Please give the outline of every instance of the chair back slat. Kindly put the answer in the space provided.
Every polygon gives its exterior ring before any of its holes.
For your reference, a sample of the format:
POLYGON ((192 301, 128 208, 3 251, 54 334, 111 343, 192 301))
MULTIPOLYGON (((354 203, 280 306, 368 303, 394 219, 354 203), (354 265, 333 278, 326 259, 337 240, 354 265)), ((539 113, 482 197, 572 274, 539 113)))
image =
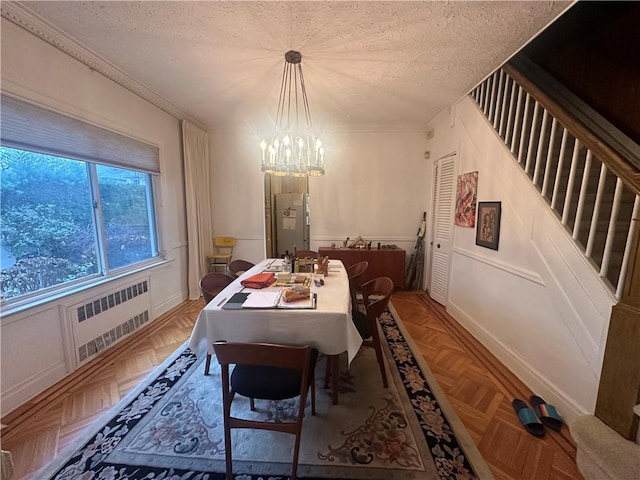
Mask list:
POLYGON ((237 259, 230 262, 228 266, 229 272, 237 277, 240 274, 247 271, 255 265, 252 263, 241 259, 237 259))
POLYGON ((393 281, 387 277, 381 277, 368 281, 360 287, 363 295, 367 316, 370 320, 374 321, 386 310, 392 293, 394 289, 393 281))
POLYGON ((290 346, 262 343, 222 342, 217 342, 213 344, 216 356, 220 365, 227 365, 231 364, 240 365, 258 365, 299 370, 304 370, 308 368, 311 350, 309 346, 290 346))
POLYGON ((207 274, 200 279, 200 289, 207 304, 221 291, 227 286, 235 280, 235 278, 225 274, 217 272, 213 272, 207 274))
POLYGON ((363 283, 364 275, 368 267, 368 261, 362 261, 353 265, 346 269, 347 276, 348 276, 350 292, 352 303, 352 308, 355 309, 357 308, 357 293, 360 291, 362 283, 363 283))

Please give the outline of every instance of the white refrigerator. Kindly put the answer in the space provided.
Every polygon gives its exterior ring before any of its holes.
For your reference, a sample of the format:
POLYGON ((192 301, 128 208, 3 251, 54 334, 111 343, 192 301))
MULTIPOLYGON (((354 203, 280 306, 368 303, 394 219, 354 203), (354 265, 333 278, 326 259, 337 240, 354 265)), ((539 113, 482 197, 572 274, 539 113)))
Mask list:
POLYGON ((286 251, 293 252, 294 246, 298 250, 310 250, 310 236, 309 195, 301 193, 281 193, 275 195, 276 229, 276 255, 280 256, 284 255, 286 251))

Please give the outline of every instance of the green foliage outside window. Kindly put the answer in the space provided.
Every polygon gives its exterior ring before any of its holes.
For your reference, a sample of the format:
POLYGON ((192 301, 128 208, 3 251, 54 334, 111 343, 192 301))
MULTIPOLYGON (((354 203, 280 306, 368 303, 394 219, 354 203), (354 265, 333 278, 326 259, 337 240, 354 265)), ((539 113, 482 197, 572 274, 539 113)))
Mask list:
POLYGON ((153 258, 156 251, 149 174, 4 147, 0 148, 0 232, 2 259, 0 276, 2 296, 4 300, 91 276, 105 274, 109 271, 153 258), (104 252, 100 255, 100 245, 104 245, 104 252))

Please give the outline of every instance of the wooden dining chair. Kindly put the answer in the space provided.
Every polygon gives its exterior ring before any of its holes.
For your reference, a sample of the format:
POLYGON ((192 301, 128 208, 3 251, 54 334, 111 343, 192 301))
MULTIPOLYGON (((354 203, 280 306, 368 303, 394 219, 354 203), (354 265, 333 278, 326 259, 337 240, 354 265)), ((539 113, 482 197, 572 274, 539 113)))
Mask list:
POLYGON ((216 272, 212 272, 203 276, 200 281, 199 286, 204 298, 205 304, 208 304, 218 293, 235 280, 235 277, 222 273, 216 272))
POLYGON ((301 347, 261 343, 215 342, 214 348, 218 361, 221 366, 226 470, 226 480, 233 480, 232 465, 232 451, 231 428, 249 428, 283 432, 295 435, 295 440, 291 476, 292 480, 296 479, 303 418, 306 404, 307 393, 311 388, 311 413, 315 416, 315 397, 314 372, 318 351, 308 346, 301 347), (231 408, 233 399, 236 393, 249 398, 251 411, 255 410, 254 399, 277 400, 299 397, 299 404, 296 422, 269 422, 245 419, 232 416, 231 408), (236 365, 230 374, 229 365, 236 365))
MULTIPOLYGON (((200 279, 199 286, 205 302, 205 306, 227 286, 235 280, 235 278, 225 274, 216 272, 212 272, 207 274, 200 279)), ((211 361, 211 354, 207 353, 205 364, 205 375, 208 375, 211 361)))
MULTIPOLYGON (((349 288, 351 300, 352 318, 355 312, 359 312, 358 301, 358 295, 366 271, 368 267, 368 261, 361 261, 346 268, 346 271, 349 283, 349 288)), ((332 376, 337 371, 339 358, 335 354, 327 358, 325 374, 325 383, 324 388, 328 388, 332 376)))
POLYGON ((230 262, 228 269, 229 273, 230 273, 237 278, 243 273, 252 268, 255 264, 241 259, 237 259, 230 262))
POLYGON ((346 271, 349 281, 349 286, 353 311, 358 311, 358 297, 364 277, 364 275, 368 267, 368 261, 361 261, 347 268, 346 271))
POLYGON ((394 289, 393 281, 387 277, 378 277, 362 284, 361 289, 366 313, 356 311, 352 312, 352 318, 355 325, 363 340, 362 346, 374 348, 379 365, 384 387, 387 388, 388 384, 380 338, 378 322, 378 317, 386 311, 391 295, 394 289))

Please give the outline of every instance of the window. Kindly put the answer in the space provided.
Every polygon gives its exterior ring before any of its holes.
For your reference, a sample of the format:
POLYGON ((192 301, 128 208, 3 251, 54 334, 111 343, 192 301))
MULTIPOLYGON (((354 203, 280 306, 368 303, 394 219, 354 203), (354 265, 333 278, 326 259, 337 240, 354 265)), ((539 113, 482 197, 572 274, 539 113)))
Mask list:
POLYGON ((2 256, 1 261, 2 296, 5 300, 92 276, 107 274, 111 271, 151 259, 157 255, 150 174, 51 156, 2 146, 0 150, 1 166, 0 189, 0 212, 2 219, 0 226, 2 256))
POLYGON ((119 273, 159 258, 153 192, 153 175, 159 173, 157 148, 121 135, 2 95, 2 144, 0 148, 0 273, 2 301, 12 301, 71 286, 76 283, 119 273))
POLYGON ((150 181, 150 176, 144 173, 99 165, 96 167, 100 197, 98 204, 101 208, 102 225, 104 230, 106 261, 109 270, 125 267, 135 263, 147 260, 157 254, 157 248, 155 238, 150 181))

